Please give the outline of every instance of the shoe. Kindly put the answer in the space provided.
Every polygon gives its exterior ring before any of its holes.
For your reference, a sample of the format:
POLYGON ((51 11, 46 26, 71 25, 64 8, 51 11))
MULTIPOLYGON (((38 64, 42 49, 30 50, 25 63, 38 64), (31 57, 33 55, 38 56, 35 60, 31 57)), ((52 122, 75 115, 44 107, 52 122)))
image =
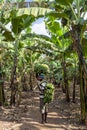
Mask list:
POLYGON ((47 121, 44 122, 47 123, 47 121))

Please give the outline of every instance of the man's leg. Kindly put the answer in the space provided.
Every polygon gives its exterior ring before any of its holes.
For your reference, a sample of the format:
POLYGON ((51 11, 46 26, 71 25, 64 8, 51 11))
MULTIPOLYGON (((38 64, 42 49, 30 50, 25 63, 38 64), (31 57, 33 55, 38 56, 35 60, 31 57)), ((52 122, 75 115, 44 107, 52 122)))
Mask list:
POLYGON ((48 104, 45 104, 45 122, 47 122, 47 118, 48 110, 48 104))
POLYGON ((47 123, 47 112, 45 112, 45 123, 47 123))
POLYGON ((44 114, 41 114, 42 118, 41 124, 42 123, 44 123, 44 114))
POLYGON ((45 106, 43 106, 41 111, 42 117, 42 123, 44 123, 45 119, 45 106))
POLYGON ((40 106, 41 118, 41 123, 44 123, 44 105, 43 98, 40 98, 40 106))

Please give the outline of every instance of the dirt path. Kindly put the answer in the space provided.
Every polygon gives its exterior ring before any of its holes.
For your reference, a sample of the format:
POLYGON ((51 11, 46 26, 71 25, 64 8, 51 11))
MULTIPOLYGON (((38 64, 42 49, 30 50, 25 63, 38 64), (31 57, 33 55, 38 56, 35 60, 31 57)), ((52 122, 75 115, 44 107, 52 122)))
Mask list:
POLYGON ((55 92, 55 94, 54 101, 50 104, 49 105, 48 122, 45 124, 41 124, 40 121, 41 123, 40 119, 41 119, 39 111, 39 94, 38 90, 35 90, 35 92, 31 92, 23 93, 22 100, 22 102, 19 108, 15 107, 10 109, 10 107, 5 108, 1 108, 0 111, 0 130, 87 130, 87 126, 85 125, 81 125, 79 124, 80 114, 80 107, 79 100, 77 97, 77 101, 75 104, 71 102, 70 103, 66 103, 65 98, 65 94, 62 93, 61 88, 57 88, 55 92))

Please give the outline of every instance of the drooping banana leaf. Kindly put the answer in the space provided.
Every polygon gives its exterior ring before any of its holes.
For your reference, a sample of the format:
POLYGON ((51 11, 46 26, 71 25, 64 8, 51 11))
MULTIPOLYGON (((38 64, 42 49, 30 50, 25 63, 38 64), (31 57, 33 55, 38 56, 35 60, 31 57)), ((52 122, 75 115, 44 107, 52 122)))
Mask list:
POLYGON ((49 16, 53 17, 57 19, 58 17, 58 19, 63 18, 67 19, 68 21, 68 15, 64 13, 60 13, 52 11, 51 11, 49 12, 48 12, 46 16, 48 16, 49 18, 49 16))
POLYGON ((66 5, 73 4, 71 3, 75 0, 56 0, 56 2, 62 5, 66 5))
POLYGON ((14 18, 13 17, 11 21, 12 25, 12 30, 15 34, 19 33, 27 27, 29 27, 30 26, 33 21, 34 23, 35 18, 32 16, 30 16, 26 14, 19 16, 14 18))
POLYGON ((49 36, 38 34, 40 35, 33 33, 28 33, 23 35, 22 34, 22 39, 20 40, 23 40, 27 38, 36 38, 34 37, 41 39, 46 39, 44 40, 48 41, 52 42, 50 37, 47 37, 49 36))
POLYGON ((6 41, 14 41, 14 37, 13 37, 11 32, 1 23, 0 24, 0 31, 5 38, 3 39, 6 41))
POLYGON ((45 14, 52 11, 53 10, 45 8, 37 7, 32 7, 28 8, 22 8, 18 10, 17 15, 18 16, 20 16, 24 14, 31 15, 35 16, 36 17, 44 16, 45 14))

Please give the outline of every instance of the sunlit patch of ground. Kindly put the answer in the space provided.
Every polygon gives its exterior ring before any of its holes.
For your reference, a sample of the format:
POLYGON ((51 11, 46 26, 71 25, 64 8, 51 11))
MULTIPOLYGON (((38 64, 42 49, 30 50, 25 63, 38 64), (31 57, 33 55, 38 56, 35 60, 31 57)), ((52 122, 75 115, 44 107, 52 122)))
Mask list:
POLYGON ((87 126, 86 125, 82 125, 79 123, 80 117, 80 108, 79 91, 77 86, 76 101, 76 103, 72 103, 72 91, 71 94, 71 99, 70 103, 67 103, 65 99, 65 94, 63 93, 61 88, 56 88, 54 100, 49 105, 49 111, 47 120, 48 122, 44 124, 41 124, 41 116, 39 110, 39 91, 37 90, 32 93, 33 92, 24 92, 22 97, 22 101, 19 107, 12 107, 14 108, 9 107, 1 108, 0 111, 0 130, 87 130, 87 126))

